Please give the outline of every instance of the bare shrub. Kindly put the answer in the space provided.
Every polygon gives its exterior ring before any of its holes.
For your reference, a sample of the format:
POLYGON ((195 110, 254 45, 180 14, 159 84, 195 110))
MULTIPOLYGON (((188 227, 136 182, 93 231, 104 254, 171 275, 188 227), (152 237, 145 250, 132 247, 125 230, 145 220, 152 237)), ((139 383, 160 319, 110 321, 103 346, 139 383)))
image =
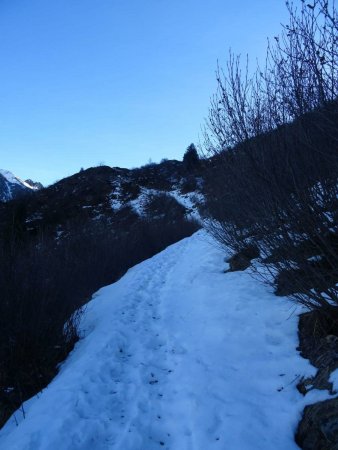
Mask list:
POLYGON ((217 70, 218 90, 212 101, 205 136, 205 147, 211 156, 209 180, 207 190, 210 229, 217 239, 237 252, 253 243, 258 246, 269 270, 281 287, 298 301, 312 308, 322 307, 328 310, 338 305, 337 281, 338 254, 337 247, 338 143, 337 14, 334 2, 315 0, 312 6, 300 1, 299 9, 287 2, 290 21, 268 46, 265 69, 260 68, 250 77, 248 65, 243 67, 239 58, 231 54, 225 71, 217 70))

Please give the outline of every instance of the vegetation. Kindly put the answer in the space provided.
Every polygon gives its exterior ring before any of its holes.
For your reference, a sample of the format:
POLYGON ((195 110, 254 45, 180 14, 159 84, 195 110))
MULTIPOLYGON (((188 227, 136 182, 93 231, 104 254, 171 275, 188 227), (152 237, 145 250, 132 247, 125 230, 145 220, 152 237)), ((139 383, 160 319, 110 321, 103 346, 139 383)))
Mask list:
POLYGON ((198 153, 196 148, 194 144, 193 143, 188 146, 188 147, 185 153, 184 152, 183 161, 184 165, 188 171, 193 171, 197 170, 200 166, 200 162, 198 153))
POLYGON ((300 2, 299 9, 288 3, 289 22, 268 47, 265 68, 258 68, 251 77, 247 63, 243 70, 240 58, 231 54, 225 71, 219 68, 217 74, 218 90, 212 101, 205 133, 205 147, 211 156, 209 164, 208 199, 209 228, 219 241, 237 253, 251 245, 257 246, 268 271, 274 278, 277 293, 291 296, 297 301, 311 308, 320 308, 332 315, 336 314, 338 303, 338 122, 337 12, 334 3, 324 0, 315 0, 312 5, 300 2))

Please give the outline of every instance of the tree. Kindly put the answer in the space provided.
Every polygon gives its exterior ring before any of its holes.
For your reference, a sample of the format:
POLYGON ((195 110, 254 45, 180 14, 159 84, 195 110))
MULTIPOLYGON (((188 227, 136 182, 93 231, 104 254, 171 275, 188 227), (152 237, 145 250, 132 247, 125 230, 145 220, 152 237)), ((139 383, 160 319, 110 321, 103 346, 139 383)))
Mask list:
POLYGON ((183 162, 187 169, 192 171, 199 167, 200 163, 199 156, 196 148, 194 144, 192 143, 191 143, 184 154, 183 158, 183 162))

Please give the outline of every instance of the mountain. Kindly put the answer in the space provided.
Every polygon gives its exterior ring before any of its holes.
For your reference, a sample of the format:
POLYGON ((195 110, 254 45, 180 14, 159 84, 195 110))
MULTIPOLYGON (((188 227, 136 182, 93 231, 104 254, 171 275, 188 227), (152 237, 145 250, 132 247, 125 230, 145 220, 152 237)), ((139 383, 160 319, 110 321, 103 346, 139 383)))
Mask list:
POLYGON ((26 181, 25 179, 25 184, 27 185, 34 190, 39 190, 43 188, 43 187, 42 183, 33 181, 34 180, 28 179, 26 181))
POLYGON ((0 169, 0 202, 6 202, 10 200, 14 199, 33 191, 36 191, 42 188, 41 183, 37 183, 30 180, 24 181, 17 177, 9 171, 0 169))
POLYGON ((88 304, 81 322, 81 339, 60 370, 58 375, 43 392, 27 401, 12 417, 0 432, 0 447, 4 450, 85 450, 104 449, 125 450, 186 449, 203 450, 227 448, 233 450, 297 450, 293 434, 304 403, 328 397, 328 392, 313 391, 306 400, 296 387, 299 376, 313 373, 310 365, 295 349, 297 345, 297 315, 291 302, 276 298, 268 287, 260 283, 247 272, 222 273, 224 253, 204 231, 200 232, 169 247, 161 253, 133 268, 116 283, 101 289, 88 304))

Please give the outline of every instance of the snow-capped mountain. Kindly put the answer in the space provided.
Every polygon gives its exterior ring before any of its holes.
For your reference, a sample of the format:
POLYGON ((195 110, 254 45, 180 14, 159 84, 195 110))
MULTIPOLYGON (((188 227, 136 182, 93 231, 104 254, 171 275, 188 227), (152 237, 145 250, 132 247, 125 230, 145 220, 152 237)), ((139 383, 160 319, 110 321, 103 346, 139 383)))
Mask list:
POLYGON ((38 182, 36 182, 30 179, 27 179, 23 182, 30 188, 34 190, 39 190, 43 188, 43 187, 42 183, 38 182))
POLYGON ((31 180, 24 181, 17 177, 11 172, 6 170, 0 169, 0 201, 5 202, 11 200, 31 191, 35 191, 41 189, 42 185, 40 183, 36 183, 31 180))

